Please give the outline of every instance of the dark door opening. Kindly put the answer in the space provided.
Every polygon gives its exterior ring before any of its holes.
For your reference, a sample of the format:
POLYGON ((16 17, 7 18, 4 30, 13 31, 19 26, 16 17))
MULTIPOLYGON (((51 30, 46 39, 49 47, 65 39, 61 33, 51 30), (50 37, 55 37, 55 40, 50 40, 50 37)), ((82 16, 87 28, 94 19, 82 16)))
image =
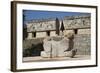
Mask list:
POLYGON ((77 34, 78 33, 78 29, 74 29, 74 33, 77 34))
POLYGON ((36 32, 33 32, 32 35, 32 37, 36 37, 36 32))
POLYGON ((47 36, 50 36, 50 31, 47 31, 47 36))

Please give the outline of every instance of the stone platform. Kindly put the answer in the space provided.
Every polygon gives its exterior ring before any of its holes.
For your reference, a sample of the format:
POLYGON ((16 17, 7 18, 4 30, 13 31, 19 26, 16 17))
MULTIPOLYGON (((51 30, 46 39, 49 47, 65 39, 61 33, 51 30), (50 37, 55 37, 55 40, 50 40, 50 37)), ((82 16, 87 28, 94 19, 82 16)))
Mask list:
POLYGON ((66 57, 60 57, 48 58, 44 58, 40 56, 32 57, 23 57, 23 62, 37 62, 50 61, 64 61, 64 60, 68 61, 71 60, 69 61, 74 60, 86 60, 91 59, 91 56, 89 55, 75 55, 75 57, 74 58, 66 57))

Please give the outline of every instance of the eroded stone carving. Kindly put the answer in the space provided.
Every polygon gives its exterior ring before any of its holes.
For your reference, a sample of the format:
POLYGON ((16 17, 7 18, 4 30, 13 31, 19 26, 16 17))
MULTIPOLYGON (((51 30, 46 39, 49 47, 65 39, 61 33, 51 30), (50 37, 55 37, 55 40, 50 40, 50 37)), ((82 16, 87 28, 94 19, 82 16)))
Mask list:
MULTIPOLYGON (((69 57, 73 57, 76 53, 76 49, 71 48, 69 51, 70 46, 71 46, 69 42, 70 42, 70 39, 66 37, 62 37, 62 39, 58 40, 56 40, 52 37, 50 37, 43 40, 44 45, 43 43, 44 51, 41 52, 41 56, 44 57, 52 57, 50 58, 57 57, 62 57, 66 56, 69 57)), ((72 35, 69 36, 72 37, 72 35)), ((60 37, 59 36, 59 38, 60 38, 60 37)))

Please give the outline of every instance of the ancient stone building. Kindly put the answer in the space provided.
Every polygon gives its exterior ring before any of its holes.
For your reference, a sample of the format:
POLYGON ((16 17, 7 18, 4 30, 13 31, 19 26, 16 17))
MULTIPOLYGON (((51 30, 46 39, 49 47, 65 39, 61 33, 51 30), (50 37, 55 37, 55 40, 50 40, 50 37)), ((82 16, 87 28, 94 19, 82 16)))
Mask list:
POLYGON ((51 36, 52 33, 52 36, 55 36, 55 30, 54 32, 55 28, 55 21, 56 23, 55 19, 46 19, 44 20, 40 20, 32 21, 27 24, 27 31, 28 35, 27 39, 32 39, 42 37, 51 36), (52 32, 51 33, 51 31, 52 31, 52 32))
MULTIPOLYGON (((58 23, 57 20, 57 18, 44 19, 31 21, 26 24, 27 26, 27 31, 28 35, 27 39, 32 39, 41 37, 52 36, 56 36, 57 34, 56 35, 57 27, 56 29, 57 24, 59 27, 58 28, 59 30, 57 31, 61 32, 61 27, 63 22, 64 27, 63 34, 65 35, 70 32, 72 32, 76 34, 90 34, 90 29, 91 25, 90 27, 91 21, 90 23, 91 19, 90 21, 90 16, 88 15, 89 16, 85 15, 84 15, 82 16, 65 16, 63 19, 63 20, 58 19, 58 23)), ((61 34, 60 32, 59 36, 61 34)))
POLYGON ((27 34, 28 34, 24 41, 23 48, 25 49, 30 48, 27 46, 34 44, 34 42, 35 41, 35 44, 37 42, 39 41, 36 41, 35 40, 37 40, 37 38, 42 38, 39 40, 41 43, 42 41, 40 40, 48 36, 52 37, 53 36, 63 36, 69 34, 67 33, 72 33, 76 36, 74 36, 74 41, 73 39, 74 44, 73 48, 78 49, 77 52, 78 50, 77 54, 80 55, 78 54, 83 55, 90 55, 91 53, 91 16, 89 15, 81 15, 79 16, 66 16, 62 19, 54 18, 45 19, 37 20, 30 21, 26 24, 27 30, 27 34))

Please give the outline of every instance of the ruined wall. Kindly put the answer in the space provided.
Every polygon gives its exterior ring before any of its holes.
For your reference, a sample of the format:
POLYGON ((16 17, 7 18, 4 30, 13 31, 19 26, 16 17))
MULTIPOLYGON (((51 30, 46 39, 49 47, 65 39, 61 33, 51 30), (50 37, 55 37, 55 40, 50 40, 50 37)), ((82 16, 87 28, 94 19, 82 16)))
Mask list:
POLYGON ((27 32, 29 32, 38 31, 36 32, 41 31, 51 30, 55 30, 55 19, 51 19, 53 20, 43 20, 39 21, 41 20, 35 21, 32 22, 32 21, 28 23, 27 24, 27 32))
POLYGON ((74 16, 72 17, 65 17, 63 21, 65 28, 66 29, 73 29, 82 28, 86 28, 90 27, 91 21, 90 16, 74 16))
POLYGON ((91 34, 91 29, 78 29, 78 34, 91 34))
MULTIPOLYGON (((77 29, 76 33, 77 32, 79 34, 90 34, 91 22, 91 18, 89 17, 92 17, 88 15, 84 15, 82 16, 66 16, 62 19, 64 20, 61 20, 59 19, 60 26, 59 29, 61 28, 61 23, 63 22, 64 27, 64 31, 63 34, 65 35, 70 32, 72 33, 75 32, 74 29, 77 29)), ((35 39, 37 37, 46 37, 47 36, 47 32, 45 31, 50 31, 50 36, 56 36, 56 33, 54 32, 56 29, 56 19, 54 18, 50 19, 48 19, 42 20, 32 21, 28 23, 27 24, 27 31, 29 34, 28 35, 28 39, 30 39, 35 38, 30 36, 32 36, 32 32, 37 32, 35 39)))
MULTIPOLYGON (((61 20, 59 20, 60 24, 59 30, 61 26, 62 21, 64 25, 65 30, 64 28, 63 33, 60 29, 60 36, 63 35, 67 35, 69 33, 73 33, 75 34, 74 41, 74 48, 77 49, 78 49, 77 55, 78 54, 85 55, 90 55, 91 53, 90 54, 91 50, 91 16, 85 16, 87 15, 83 16, 73 16, 75 17, 71 16, 67 16, 63 18, 65 19, 61 20)), ((26 40, 28 41, 29 39, 32 40, 30 39, 44 38, 48 36, 47 33, 47 31, 50 31, 50 37, 54 36, 58 36, 56 34, 56 28, 55 24, 56 20, 54 19, 49 19, 51 20, 47 20, 37 21, 31 22, 27 24, 27 30, 28 36, 26 40), (32 32, 36 32, 36 37, 32 37, 33 33, 32 35, 32 32)), ((31 44, 34 44, 34 42, 31 42, 31 44)), ((25 41, 23 45, 25 46, 25 41)))
POLYGON ((91 53, 91 35, 89 34, 77 34, 79 35, 75 35, 74 42, 74 48, 77 49, 78 49, 77 52, 77 54, 86 55, 90 55, 91 53))

